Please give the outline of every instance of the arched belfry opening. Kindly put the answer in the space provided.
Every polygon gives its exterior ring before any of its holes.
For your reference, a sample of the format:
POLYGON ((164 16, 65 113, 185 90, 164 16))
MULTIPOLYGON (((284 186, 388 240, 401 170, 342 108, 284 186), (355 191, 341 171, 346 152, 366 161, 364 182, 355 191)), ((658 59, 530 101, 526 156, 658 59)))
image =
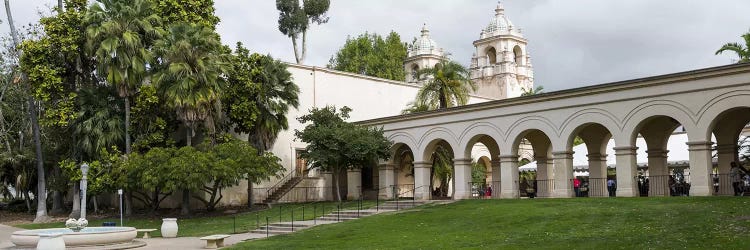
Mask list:
POLYGON ((525 65, 524 61, 523 60, 524 57, 522 49, 521 50, 520 46, 516 45, 513 49, 513 54, 514 60, 517 65, 525 65))
POLYGON ((497 63, 497 52, 495 48, 493 47, 489 47, 486 51, 487 58, 487 62, 489 65, 493 65, 497 63))

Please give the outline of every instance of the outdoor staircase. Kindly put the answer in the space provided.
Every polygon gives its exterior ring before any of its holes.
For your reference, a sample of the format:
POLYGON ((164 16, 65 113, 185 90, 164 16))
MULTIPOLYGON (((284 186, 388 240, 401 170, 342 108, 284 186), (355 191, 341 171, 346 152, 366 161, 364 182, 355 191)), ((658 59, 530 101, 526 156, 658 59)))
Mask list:
POLYGON ((263 201, 263 203, 268 204, 275 203, 291 190, 305 178, 301 177, 292 177, 287 180, 282 185, 277 188, 269 195, 263 201))
MULTIPOLYGON (((436 203, 433 201, 409 201, 387 201, 375 208, 371 208, 363 210, 345 210, 335 211, 319 217, 315 220, 273 223, 266 226, 262 226, 250 232, 256 234, 266 234, 270 236, 275 235, 288 234, 309 228, 319 224, 324 224, 355 220, 364 217, 385 212, 390 212, 417 207, 429 203, 436 203)), ((441 202, 437 204, 442 204, 445 202, 441 202)))

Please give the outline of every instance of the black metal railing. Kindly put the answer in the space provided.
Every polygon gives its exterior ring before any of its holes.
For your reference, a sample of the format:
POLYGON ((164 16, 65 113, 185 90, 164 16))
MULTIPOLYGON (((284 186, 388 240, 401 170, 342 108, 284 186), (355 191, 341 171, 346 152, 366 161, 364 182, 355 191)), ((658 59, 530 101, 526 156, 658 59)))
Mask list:
POLYGON ((635 176, 634 179, 637 185, 638 192, 638 196, 644 197, 651 196, 689 196, 690 186, 690 180, 689 175, 683 174, 678 175, 656 175, 652 176, 644 175, 635 176))
POLYGON ((716 195, 733 195, 735 194, 731 176, 730 174, 712 174, 713 194, 716 195))
POLYGON ((295 176, 296 171, 292 171, 280 179, 277 183, 270 187, 266 191, 266 195, 264 199, 262 200, 264 200, 271 196, 274 192, 280 188, 292 178, 295 176))

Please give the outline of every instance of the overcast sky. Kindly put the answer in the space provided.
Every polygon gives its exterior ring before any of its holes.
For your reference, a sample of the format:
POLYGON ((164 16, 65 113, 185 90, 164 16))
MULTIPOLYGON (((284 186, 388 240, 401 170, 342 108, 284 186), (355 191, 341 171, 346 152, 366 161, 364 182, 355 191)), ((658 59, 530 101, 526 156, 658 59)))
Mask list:
MULTIPOLYGON (((506 14, 516 26, 522 28, 529 43, 528 49, 531 54, 535 72, 535 85, 544 86, 547 91, 557 90, 733 63, 736 58, 731 54, 715 56, 714 52, 725 42, 741 42, 740 35, 750 29, 750 1, 744 0, 558 0, 505 0, 506 14)), ((367 31, 383 34, 393 30, 399 33, 405 42, 418 35, 422 23, 427 23, 433 38, 438 44, 452 54, 453 59, 467 66, 474 51, 472 43, 492 18, 496 4, 495 0, 331 0, 330 23, 313 27, 308 36, 308 56, 306 65, 324 66, 349 35, 355 36, 367 31)), ((277 30, 278 13, 273 0, 216 0, 216 14, 222 19, 218 29, 225 44, 233 45, 240 40, 252 51, 271 55, 285 61, 294 62, 291 41, 277 30)), ((38 10, 46 10, 55 0, 10 0, 17 25, 38 21, 38 10)), ((7 23, 3 22, 0 32, 8 33, 7 23)), ((0 19, 6 20, 4 13, 0 19)))

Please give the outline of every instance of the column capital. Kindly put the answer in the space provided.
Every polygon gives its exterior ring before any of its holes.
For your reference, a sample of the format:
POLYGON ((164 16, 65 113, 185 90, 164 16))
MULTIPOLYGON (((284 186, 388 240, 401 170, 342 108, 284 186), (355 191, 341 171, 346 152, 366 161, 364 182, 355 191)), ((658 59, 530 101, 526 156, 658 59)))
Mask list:
POLYGON ((722 154, 734 154, 736 149, 737 149, 737 145, 733 144, 722 144, 716 146, 717 153, 722 154))
POLYGON ((667 157, 669 150, 655 149, 651 149, 653 150, 647 150, 646 153, 648 154, 648 158, 663 158, 667 157))
POLYGON ((457 159, 453 159, 454 164, 459 165, 457 164, 467 165, 471 164, 472 160, 471 158, 455 158, 457 159))
POLYGON ((543 161, 545 161, 549 158, 545 155, 534 155, 534 160, 538 162, 543 161))
POLYGON ((608 156, 607 154, 595 153, 590 153, 592 154, 587 154, 589 161, 606 161, 607 156, 608 156))
POLYGON ((572 159, 573 157, 574 152, 572 151, 554 151, 556 152, 552 152, 553 158, 554 159, 572 159))
POLYGON ((713 142, 709 141, 690 141, 686 143, 688 146, 688 151, 692 151, 711 150, 712 148, 713 142))
POLYGON ((395 169, 395 164, 380 164, 378 165, 379 169, 386 170, 391 170, 395 169))
POLYGON ((502 162, 518 162, 519 155, 500 155, 499 157, 499 161, 502 162))
POLYGON ((416 162, 417 161, 413 162, 414 168, 431 168, 432 166, 432 162, 426 161, 420 161, 416 162))
POLYGON ((353 169, 347 169, 347 172, 350 173, 360 172, 363 171, 359 168, 355 168, 353 169))
POLYGON ((616 151, 615 155, 636 155, 636 151, 638 148, 639 147, 631 146, 623 146, 619 147, 616 147, 612 148, 616 151))

